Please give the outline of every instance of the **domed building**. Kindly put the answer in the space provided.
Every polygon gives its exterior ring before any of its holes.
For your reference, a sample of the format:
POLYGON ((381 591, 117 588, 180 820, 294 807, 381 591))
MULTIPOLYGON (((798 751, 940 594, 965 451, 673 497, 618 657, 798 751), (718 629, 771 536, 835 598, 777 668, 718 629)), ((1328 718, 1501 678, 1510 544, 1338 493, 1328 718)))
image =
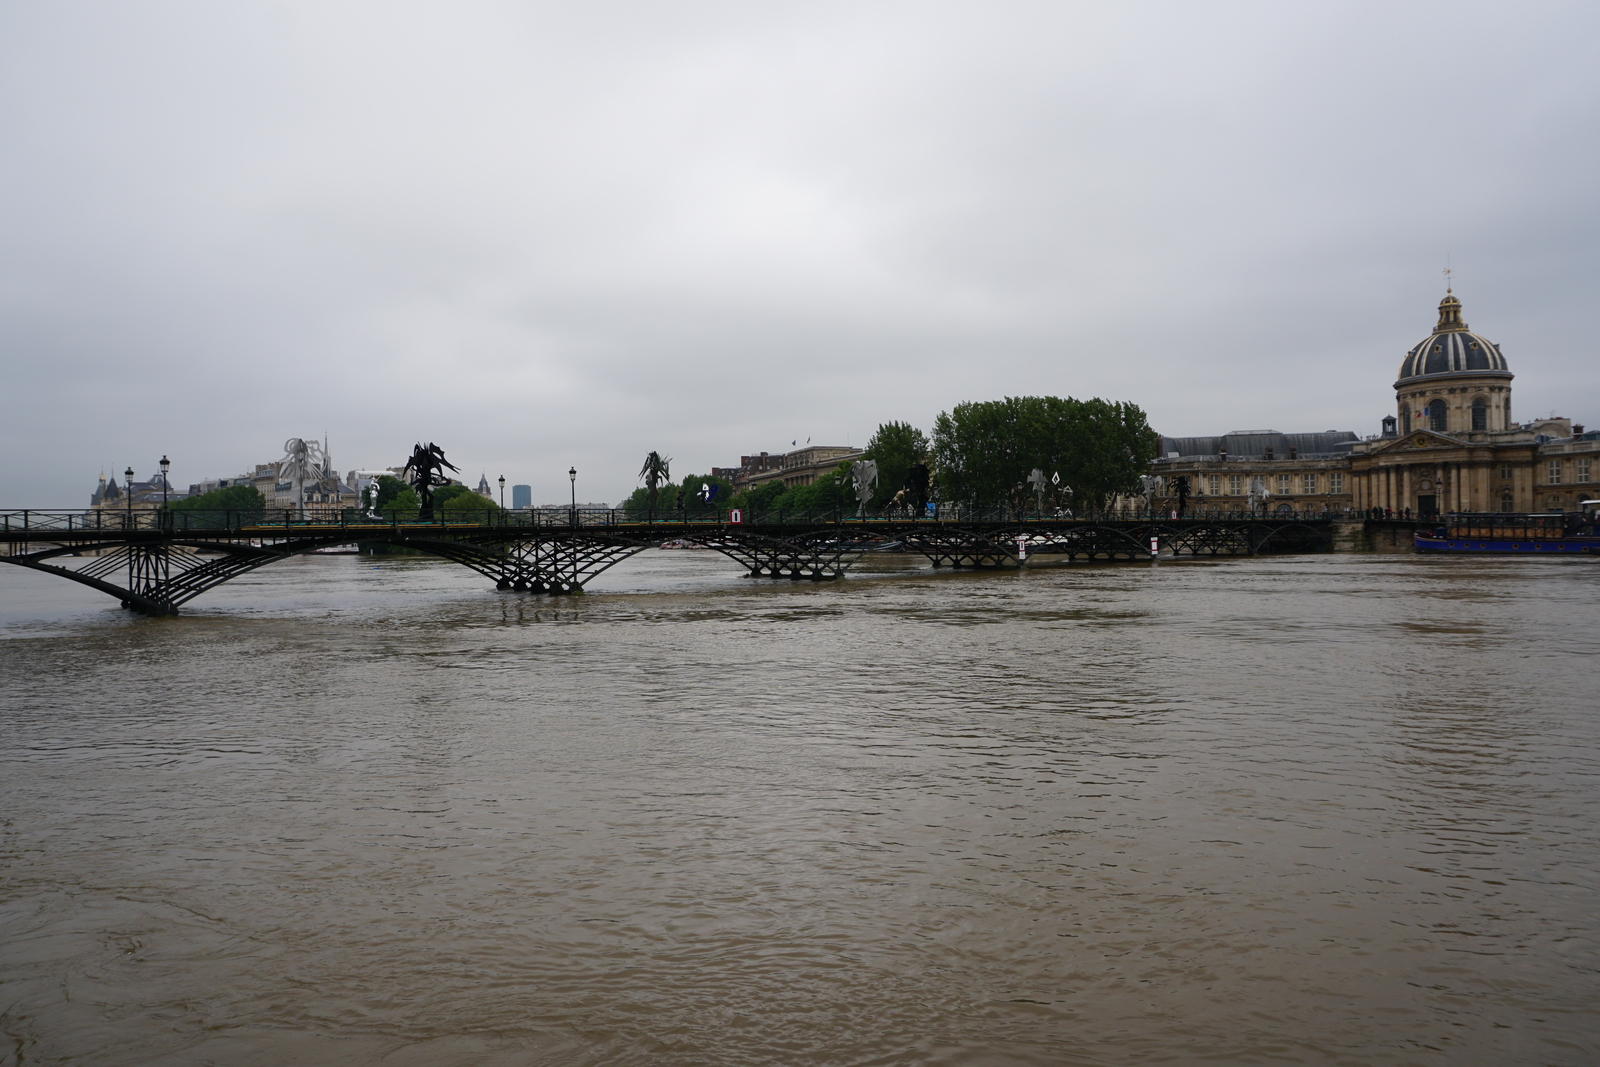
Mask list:
POLYGON ((1576 511, 1580 501, 1595 497, 1592 479, 1600 475, 1600 434, 1589 434, 1566 418, 1555 417, 1518 424, 1513 419, 1511 397, 1512 373, 1499 345, 1470 330, 1463 317, 1461 300, 1447 289, 1433 332, 1404 355, 1395 383, 1397 415, 1384 420, 1383 435, 1351 449, 1353 504, 1358 511, 1379 507, 1397 515, 1424 517, 1445 513, 1576 511))
POLYGON ((1470 331, 1462 318, 1462 303, 1448 290, 1439 307, 1439 320, 1431 335, 1409 350, 1401 365, 1395 387, 1397 391, 1399 433, 1408 433, 1413 429, 1497 431, 1511 427, 1510 382, 1513 378, 1498 345, 1470 331))
POLYGON ((1499 345, 1468 329, 1460 299, 1447 289, 1432 333, 1404 353, 1394 385, 1396 414, 1382 419, 1382 433, 1362 440, 1355 433, 1281 434, 1271 431, 1239 432, 1212 438, 1163 438, 1154 468, 1171 486, 1179 476, 1189 478, 1193 508, 1223 512, 1244 508, 1249 485, 1260 484, 1270 492, 1269 509, 1363 513, 1377 509, 1395 516, 1426 517, 1446 513, 1577 511, 1582 501, 1600 498, 1600 435, 1559 417, 1515 423, 1511 401, 1512 373, 1499 345))

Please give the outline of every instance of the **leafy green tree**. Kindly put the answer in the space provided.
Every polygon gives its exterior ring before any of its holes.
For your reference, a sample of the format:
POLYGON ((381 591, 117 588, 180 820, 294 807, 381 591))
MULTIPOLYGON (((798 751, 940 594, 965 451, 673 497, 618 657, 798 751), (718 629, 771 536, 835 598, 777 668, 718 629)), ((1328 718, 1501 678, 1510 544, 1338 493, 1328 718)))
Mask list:
POLYGON ((960 404, 936 419, 932 447, 942 499, 984 506, 1023 505, 1027 495, 1026 480, 1032 468, 1039 468, 1048 477, 1058 472, 1079 506, 1103 507, 1111 495, 1131 491, 1156 454, 1156 438, 1141 409, 1130 403, 1050 397, 1022 397, 960 404))
POLYGON ((461 483, 452 481, 435 489, 433 495, 435 508, 448 507, 455 511, 470 510, 484 510, 493 505, 493 501, 480 495, 473 489, 461 483))
POLYGON ((410 486, 402 485, 401 489, 391 497, 378 511, 383 520, 413 521, 417 518, 421 505, 420 497, 410 486))
POLYGON ((451 485, 435 492, 435 508, 457 515, 472 513, 497 512, 501 509, 494 501, 465 486, 457 486, 451 485), (465 491, 445 493, 459 488, 465 491))
POLYGON ((908 471, 913 464, 926 461, 930 442, 922 431, 905 422, 891 422, 880 425, 866 446, 864 458, 877 461, 879 478, 871 503, 873 508, 881 508, 904 487, 908 471))
POLYGON ((171 511, 208 511, 219 510, 260 511, 265 508, 265 497, 252 486, 239 485, 220 488, 200 495, 171 502, 168 506, 171 511))
POLYGON ((404 481, 391 475, 381 475, 365 492, 366 500, 364 501, 367 507, 379 510, 387 509, 398 495, 405 491, 410 491, 415 494, 404 481))
POLYGON ((257 521, 264 515, 265 497, 252 486, 239 485, 221 488, 196 496, 170 502, 166 509, 173 514, 174 524, 182 528, 220 528, 257 521))
POLYGON ((689 514, 703 514, 710 511, 720 511, 730 506, 733 498, 732 484, 728 479, 706 475, 690 475, 683 478, 679 486, 689 514), (704 486, 715 486, 715 495, 709 503, 703 501, 701 495, 704 486))
POLYGON ((740 508, 753 514, 777 510, 779 503, 788 492, 788 488, 779 480, 773 480, 761 484, 751 489, 747 489, 736 496, 730 506, 740 508))

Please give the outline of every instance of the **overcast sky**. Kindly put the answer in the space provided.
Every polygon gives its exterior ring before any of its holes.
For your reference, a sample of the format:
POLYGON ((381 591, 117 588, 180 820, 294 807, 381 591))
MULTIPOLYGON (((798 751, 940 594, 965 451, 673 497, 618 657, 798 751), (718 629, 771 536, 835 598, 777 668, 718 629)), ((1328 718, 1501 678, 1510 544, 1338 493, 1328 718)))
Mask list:
POLYGON ((0 2, 0 411, 8 461, 0 466, 0 506, 84 506, 100 471, 150 473, 164 452, 180 485, 280 458, 285 437, 327 435, 339 470, 401 464, 416 440, 438 441, 467 476, 532 483, 536 501, 565 500, 575 465, 579 500, 614 502, 632 489, 644 452, 662 450, 680 476, 805 441, 860 445, 882 420, 928 427, 953 403, 1029 393, 1135 401, 1161 432, 1378 430, 1402 353, 1432 329, 1448 256, 1471 328, 1500 343, 1514 373, 1516 417, 1561 413, 1600 426, 1594 319, 1600 210, 1600 7, 1592 3, 815 3, 80 3, 0 2))

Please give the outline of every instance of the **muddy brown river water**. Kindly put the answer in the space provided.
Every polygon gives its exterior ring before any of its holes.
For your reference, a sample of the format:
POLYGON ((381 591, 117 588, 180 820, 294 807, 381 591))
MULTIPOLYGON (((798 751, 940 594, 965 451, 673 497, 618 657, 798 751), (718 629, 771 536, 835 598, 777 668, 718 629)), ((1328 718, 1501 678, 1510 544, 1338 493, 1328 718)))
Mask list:
POLYGON ((178 619, 140 619, 69 583, 0 566, 0 1065, 650 1065, 1593 1064, 1600 1061, 1600 561, 1327 556, 949 575, 891 559, 838 584, 755 583, 713 553, 649 552, 605 574, 583 598, 545 599, 487 589, 482 578, 443 562, 320 556, 271 567, 202 597, 178 619))

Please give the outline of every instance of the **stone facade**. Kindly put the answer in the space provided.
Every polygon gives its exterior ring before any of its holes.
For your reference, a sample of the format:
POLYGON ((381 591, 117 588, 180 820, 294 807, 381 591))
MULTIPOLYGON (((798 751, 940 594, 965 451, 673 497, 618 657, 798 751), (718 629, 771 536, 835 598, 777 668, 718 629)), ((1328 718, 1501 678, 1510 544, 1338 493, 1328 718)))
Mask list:
POLYGON ((1204 511, 1244 510, 1252 479, 1262 477, 1271 495, 1266 509, 1407 516, 1494 512, 1528 513, 1578 511, 1582 501, 1600 496, 1600 435, 1559 416, 1518 424, 1511 413, 1511 373, 1498 346, 1467 329, 1459 299, 1446 292, 1433 333, 1406 353, 1395 384, 1396 414, 1383 420, 1383 433, 1360 441, 1353 432, 1286 436, 1268 431, 1236 433, 1219 438, 1162 439, 1163 456, 1152 465, 1171 487, 1179 475, 1190 478, 1192 508, 1204 511))

